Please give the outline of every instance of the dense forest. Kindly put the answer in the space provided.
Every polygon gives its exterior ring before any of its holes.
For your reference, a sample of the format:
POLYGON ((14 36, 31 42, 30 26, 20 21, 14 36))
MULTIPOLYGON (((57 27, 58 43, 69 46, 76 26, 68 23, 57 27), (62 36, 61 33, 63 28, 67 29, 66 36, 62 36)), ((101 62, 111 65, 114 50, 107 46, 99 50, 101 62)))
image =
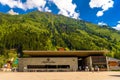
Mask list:
POLYGON ((27 14, 17 15, 12 15, 0 13, 0 55, 5 55, 6 51, 6 50, 15 49, 20 45, 22 46, 23 50, 53 50, 53 51, 60 47, 66 48, 66 50, 107 50, 111 52, 107 55, 112 57, 119 58, 120 60, 120 31, 118 31, 108 26, 99 26, 95 24, 81 20, 78 20, 62 16, 63 15, 56 15, 49 13, 35 11, 27 14))

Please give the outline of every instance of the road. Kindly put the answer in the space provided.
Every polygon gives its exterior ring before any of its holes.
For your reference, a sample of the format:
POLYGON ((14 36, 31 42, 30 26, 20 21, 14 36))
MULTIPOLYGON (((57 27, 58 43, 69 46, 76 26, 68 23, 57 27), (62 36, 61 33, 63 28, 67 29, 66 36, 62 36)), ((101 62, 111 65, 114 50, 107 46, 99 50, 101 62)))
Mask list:
POLYGON ((120 80, 120 72, 113 72, 110 71, 106 72, 0 72, 0 80, 120 80))

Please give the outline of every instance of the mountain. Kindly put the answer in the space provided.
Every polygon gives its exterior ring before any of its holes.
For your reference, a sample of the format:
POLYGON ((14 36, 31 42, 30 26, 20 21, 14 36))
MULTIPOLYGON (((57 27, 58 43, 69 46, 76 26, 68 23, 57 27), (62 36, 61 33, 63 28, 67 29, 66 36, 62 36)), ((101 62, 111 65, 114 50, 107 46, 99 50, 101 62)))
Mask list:
POLYGON ((95 24, 81 20, 78 20, 70 18, 60 15, 56 15, 49 13, 48 13, 36 11, 30 13, 21 15, 12 15, 0 13, 0 52, 4 54, 3 51, 7 49, 11 49, 16 48, 19 46, 22 46, 23 50, 55 50, 60 47, 66 48, 68 50, 109 50, 110 52, 111 53, 107 55, 110 56, 115 57, 120 59, 120 31, 118 31, 108 26, 99 26, 95 24))

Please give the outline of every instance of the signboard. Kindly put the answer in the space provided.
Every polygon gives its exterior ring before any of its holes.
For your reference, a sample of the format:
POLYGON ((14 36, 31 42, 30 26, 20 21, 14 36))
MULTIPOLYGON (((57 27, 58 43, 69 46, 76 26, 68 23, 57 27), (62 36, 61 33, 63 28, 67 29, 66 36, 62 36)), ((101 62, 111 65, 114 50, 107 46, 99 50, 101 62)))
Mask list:
POLYGON ((118 66, 118 62, 114 61, 109 61, 108 64, 109 62, 109 66, 118 66))
POLYGON ((13 63, 15 64, 18 64, 18 59, 17 57, 13 63))
POLYGON ((44 63, 56 63, 53 61, 49 58, 48 58, 44 61, 41 62, 44 63))

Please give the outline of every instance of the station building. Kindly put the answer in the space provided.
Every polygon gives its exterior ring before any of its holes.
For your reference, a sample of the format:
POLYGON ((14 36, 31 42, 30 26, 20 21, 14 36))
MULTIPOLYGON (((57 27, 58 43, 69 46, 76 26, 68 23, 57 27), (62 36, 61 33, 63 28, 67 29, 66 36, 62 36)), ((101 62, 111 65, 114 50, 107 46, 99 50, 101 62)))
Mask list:
POLYGON ((85 70, 85 67, 88 66, 90 71, 92 68, 93 67, 98 66, 99 68, 99 70, 104 71, 109 70, 109 68, 107 58, 105 55, 109 52, 105 51, 95 51, 91 50, 83 51, 63 51, 65 50, 61 51, 34 51, 24 50, 23 53, 23 57, 19 58, 18 70, 21 72, 29 71, 30 72, 37 71, 35 72, 50 71, 72 71, 85 70))

